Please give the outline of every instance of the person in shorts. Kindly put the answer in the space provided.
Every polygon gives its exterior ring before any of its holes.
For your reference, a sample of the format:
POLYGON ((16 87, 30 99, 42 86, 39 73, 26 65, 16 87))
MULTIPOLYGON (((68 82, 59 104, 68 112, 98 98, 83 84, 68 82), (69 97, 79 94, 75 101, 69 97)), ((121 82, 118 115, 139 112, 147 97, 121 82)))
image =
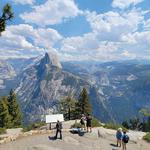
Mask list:
POLYGON ((86 118, 84 114, 82 114, 80 121, 81 126, 81 130, 86 130, 86 118))
POLYGON ((118 146, 121 147, 123 134, 122 132, 122 128, 118 128, 117 132, 116 132, 117 146, 118 148, 118 146))
POLYGON ((92 132, 92 117, 89 113, 86 118, 86 122, 87 132, 90 132, 88 131, 92 132))
POLYGON ((127 146, 126 146, 129 140, 129 137, 126 133, 126 131, 123 132, 122 143, 122 150, 126 150, 127 148, 127 146))

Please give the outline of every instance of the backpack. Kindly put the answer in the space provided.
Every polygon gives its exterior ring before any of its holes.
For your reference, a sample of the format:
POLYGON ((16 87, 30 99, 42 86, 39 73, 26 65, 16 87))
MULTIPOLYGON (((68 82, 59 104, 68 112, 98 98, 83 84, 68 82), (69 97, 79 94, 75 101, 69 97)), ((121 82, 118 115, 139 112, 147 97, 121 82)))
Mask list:
POLYGON ((60 122, 56 124, 56 126, 57 130, 61 130, 62 128, 62 123, 60 122))
POLYGON ((81 118, 80 123, 83 124, 84 124, 84 122, 83 118, 81 118))
POLYGON ((128 143, 129 140, 129 136, 128 135, 124 135, 122 140, 123 140, 124 143, 128 143))

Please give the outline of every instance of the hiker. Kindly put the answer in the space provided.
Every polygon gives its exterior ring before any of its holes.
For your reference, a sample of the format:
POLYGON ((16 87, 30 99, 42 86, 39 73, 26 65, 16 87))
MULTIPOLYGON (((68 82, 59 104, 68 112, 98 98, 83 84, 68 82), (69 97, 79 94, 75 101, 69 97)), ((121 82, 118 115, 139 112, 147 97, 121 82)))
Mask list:
POLYGON ((82 114, 82 116, 80 120, 81 126, 81 130, 86 130, 86 118, 84 114, 82 114))
POLYGON ((87 132, 89 132, 89 128, 91 133, 92 131, 92 117, 89 113, 86 118, 86 119, 87 132))
POLYGON ((126 131, 123 132, 122 143, 122 150, 126 150, 126 144, 128 143, 129 139, 129 137, 126 133, 126 131))
POLYGON ((122 130, 122 128, 118 128, 117 132, 116 133, 117 144, 117 148, 118 146, 121 147, 122 139, 123 135, 122 130))
POLYGON ((55 138, 57 139, 58 131, 60 134, 60 139, 62 139, 62 124, 58 119, 56 126, 56 134, 55 138))

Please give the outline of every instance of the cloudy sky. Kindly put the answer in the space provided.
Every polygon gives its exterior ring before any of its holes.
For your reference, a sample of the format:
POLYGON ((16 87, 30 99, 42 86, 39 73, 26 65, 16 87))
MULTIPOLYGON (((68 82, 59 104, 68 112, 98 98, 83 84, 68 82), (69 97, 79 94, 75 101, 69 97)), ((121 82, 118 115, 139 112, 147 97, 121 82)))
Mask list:
POLYGON ((0 57, 5 58, 15 57, 19 58, 24 57, 26 58, 36 56, 43 54, 47 51, 56 52, 61 61, 76 60, 91 60, 106 61, 130 59, 150 59, 150 0, 0 0, 0 10, 7 2, 12 5, 15 16, 14 20, 8 24, 7 28, 0 38, 0 57))

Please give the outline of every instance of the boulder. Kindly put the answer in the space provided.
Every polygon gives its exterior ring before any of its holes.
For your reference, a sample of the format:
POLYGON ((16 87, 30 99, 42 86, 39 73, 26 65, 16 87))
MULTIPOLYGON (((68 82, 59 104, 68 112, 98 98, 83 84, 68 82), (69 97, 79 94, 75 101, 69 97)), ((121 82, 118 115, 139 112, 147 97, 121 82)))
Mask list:
POLYGON ((24 129, 20 128, 16 128, 14 129, 7 129, 6 131, 7 135, 17 135, 22 134, 22 130, 24 129))

